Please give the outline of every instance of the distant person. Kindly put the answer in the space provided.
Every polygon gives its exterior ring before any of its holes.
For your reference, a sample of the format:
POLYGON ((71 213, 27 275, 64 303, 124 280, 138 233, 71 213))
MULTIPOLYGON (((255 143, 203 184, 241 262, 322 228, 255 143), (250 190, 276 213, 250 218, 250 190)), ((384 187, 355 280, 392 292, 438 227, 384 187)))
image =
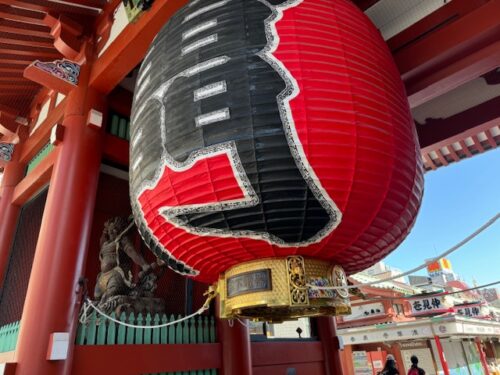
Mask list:
POLYGON ((396 365, 395 359, 393 355, 389 354, 386 359, 386 362, 384 367, 382 371, 377 374, 381 375, 399 375, 399 371, 397 370, 396 365))
POLYGON ((408 372, 408 375, 425 375, 425 371, 422 368, 418 367, 418 357, 414 355, 412 355, 410 359, 412 363, 412 364, 408 372))

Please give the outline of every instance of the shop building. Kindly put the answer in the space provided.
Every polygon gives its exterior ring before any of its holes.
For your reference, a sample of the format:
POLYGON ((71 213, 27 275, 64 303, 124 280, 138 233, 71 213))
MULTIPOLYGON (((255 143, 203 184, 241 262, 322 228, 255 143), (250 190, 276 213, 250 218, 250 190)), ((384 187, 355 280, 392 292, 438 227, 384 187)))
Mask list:
MULTIPOLYGON (((406 373, 411 365, 410 356, 416 355, 427 374, 465 374, 469 375, 493 373, 500 360, 496 351, 500 338, 500 323, 494 318, 486 301, 469 302, 471 297, 475 299, 482 294, 478 292, 453 293, 469 287, 462 282, 453 281, 447 292, 443 289, 429 293, 416 287, 394 281, 388 281, 361 288, 364 297, 353 302, 353 315, 337 318, 340 338, 343 346, 342 357, 345 374, 375 374, 380 371, 388 354, 394 355, 400 369, 406 373)), ((372 283, 378 280, 377 275, 371 276, 362 273, 351 276, 352 280, 359 283, 372 283)))

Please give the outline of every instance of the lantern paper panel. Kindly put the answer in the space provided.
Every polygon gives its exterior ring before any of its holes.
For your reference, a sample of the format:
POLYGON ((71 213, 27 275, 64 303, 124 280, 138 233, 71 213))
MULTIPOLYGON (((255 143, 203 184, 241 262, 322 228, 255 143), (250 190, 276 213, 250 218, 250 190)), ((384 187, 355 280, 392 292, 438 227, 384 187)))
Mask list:
POLYGON ((364 269, 383 258, 405 238, 414 222, 419 207, 423 189, 422 168, 417 140, 402 82, 386 45, 371 22, 350 1, 338 0, 193 0, 174 15, 155 38, 142 64, 135 92, 131 126, 131 197, 134 214, 143 238, 153 251, 175 270, 208 282, 214 282, 221 273, 234 265, 265 258, 300 256, 320 259, 343 266, 348 273, 364 269))

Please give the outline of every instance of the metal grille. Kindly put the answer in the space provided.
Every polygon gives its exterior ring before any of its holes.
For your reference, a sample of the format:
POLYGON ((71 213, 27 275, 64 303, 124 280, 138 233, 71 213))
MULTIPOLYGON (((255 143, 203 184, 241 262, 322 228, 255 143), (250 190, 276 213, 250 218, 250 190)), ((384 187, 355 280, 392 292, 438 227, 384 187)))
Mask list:
POLYGON ((108 130, 107 128, 108 133, 123 139, 128 140, 130 139, 130 119, 126 117, 120 115, 112 111, 111 112, 108 121, 108 130))
POLYGON ((48 189, 46 189, 24 205, 21 211, 11 251, 9 263, 2 289, 0 289, 0 326, 12 322, 20 320, 23 308, 29 280, 39 232, 48 189))

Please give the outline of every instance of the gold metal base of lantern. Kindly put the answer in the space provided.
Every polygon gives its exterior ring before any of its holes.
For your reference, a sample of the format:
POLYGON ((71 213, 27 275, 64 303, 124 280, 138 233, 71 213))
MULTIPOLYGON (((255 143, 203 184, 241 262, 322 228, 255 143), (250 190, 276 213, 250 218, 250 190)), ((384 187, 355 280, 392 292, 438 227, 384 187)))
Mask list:
POLYGON ((325 286, 347 286, 347 278, 342 268, 324 261, 300 256, 290 256, 285 258, 271 258, 243 263, 230 268, 220 276, 217 287, 220 298, 220 312, 221 318, 231 319, 236 318, 246 318, 259 321, 267 321, 278 322, 295 319, 302 317, 346 315, 351 313, 348 289, 320 290, 309 287, 308 285, 325 286))

